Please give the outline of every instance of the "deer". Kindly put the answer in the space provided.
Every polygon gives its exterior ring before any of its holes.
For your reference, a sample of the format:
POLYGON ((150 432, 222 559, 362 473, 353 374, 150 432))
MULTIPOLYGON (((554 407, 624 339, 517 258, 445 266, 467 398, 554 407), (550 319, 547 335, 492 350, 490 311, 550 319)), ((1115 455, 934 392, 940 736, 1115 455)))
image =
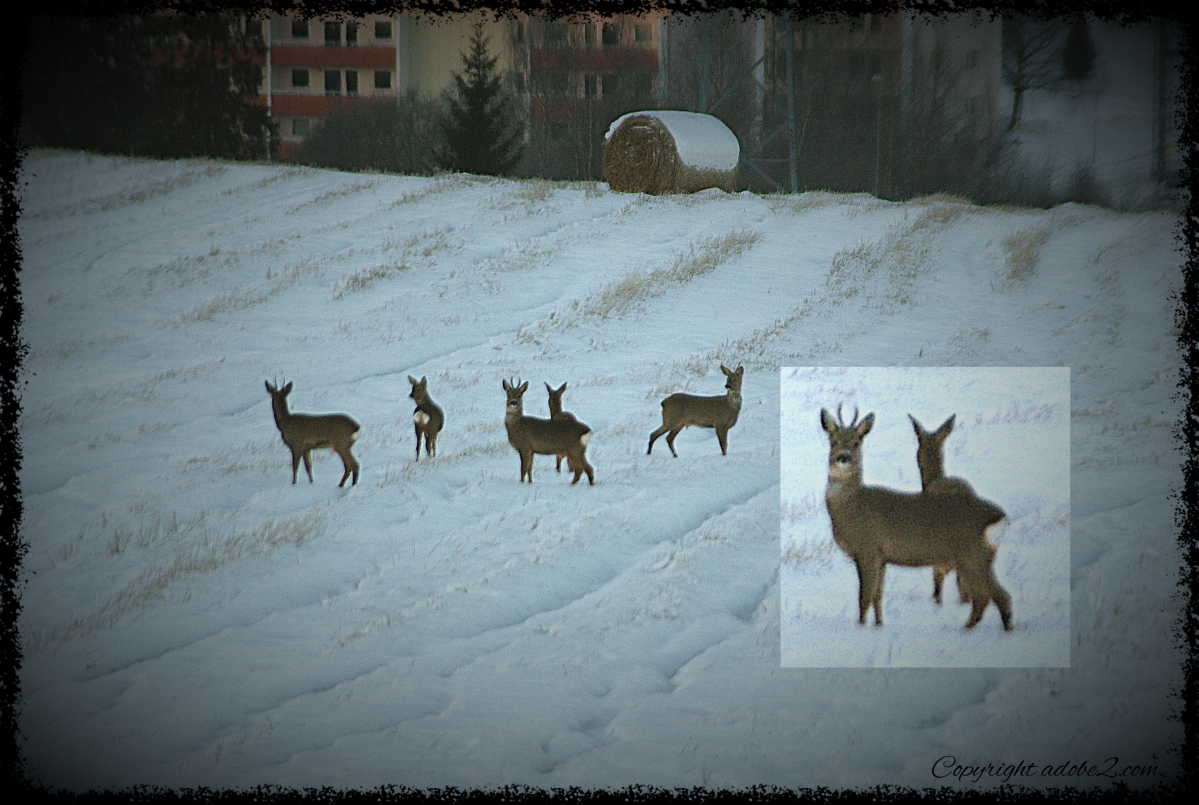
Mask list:
POLYGON ((542 419, 523 415, 523 396, 528 387, 527 381, 519 385, 504 379, 502 385, 507 397, 505 424, 510 444, 518 451, 521 461, 521 482, 528 478, 529 484, 533 482, 533 455, 565 455, 568 460, 568 466, 574 474, 572 485, 579 481, 583 473, 587 474, 590 485, 594 485, 594 473, 584 454, 591 435, 590 427, 574 419, 542 419))
MULTIPOLYGON (((548 394, 548 404, 551 420, 559 419, 577 421, 577 419, 572 413, 563 411, 561 399, 567 386, 565 382, 557 389, 553 389, 549 384, 545 383, 548 394)), ((562 458, 568 457, 568 469, 573 471, 567 453, 558 453, 556 457, 556 471, 560 472, 562 458)))
POLYGON ((674 447, 675 437, 687 426, 715 428, 722 454, 727 456, 727 433, 736 424, 742 404, 741 390, 743 375, 743 365, 732 371, 721 363, 720 368, 726 377, 726 395, 700 396, 679 392, 666 397, 661 403, 663 425, 650 434, 647 456, 652 454, 652 447, 657 438, 669 431, 666 441, 674 457, 679 457, 674 447))
POLYGON ((863 486, 862 442, 874 424, 873 412, 859 422, 856 409, 852 423, 844 424, 839 406, 836 421, 826 409, 821 409, 820 422, 829 439, 828 479, 825 497, 835 543, 854 561, 859 579, 859 624, 864 624, 873 606, 875 627, 882 627, 882 595, 887 564, 909 567, 954 567, 969 595, 972 610, 964 628, 971 629, 980 622, 988 605, 994 601, 1006 632, 1012 629, 1011 597, 994 576, 993 564, 995 550, 986 532, 997 525, 991 521, 992 514, 975 496, 956 493, 906 492, 880 486, 863 486))
POLYGON ((311 484, 313 480, 311 461, 311 450, 319 448, 331 449, 342 458, 344 472, 339 487, 352 475, 352 486, 357 484, 360 466, 350 450, 360 431, 360 424, 343 413, 323 414, 289 413, 287 399, 293 388, 293 381, 278 389, 266 380, 266 389, 271 397, 274 418, 283 440, 292 453, 293 484, 297 482, 298 467, 302 457, 311 484))
MULTIPOLYGON (((961 494, 977 498, 974 488, 965 480, 959 477, 946 477, 944 470, 943 445, 954 426, 956 415, 952 415, 933 432, 926 431, 918 420, 909 413, 908 417, 912 424, 918 441, 917 460, 923 491, 933 493, 961 494)), ((934 566, 934 585, 933 596, 936 603, 941 604, 944 578, 954 568, 947 566, 934 566)), ((1006 516, 1003 510, 986 500, 978 498, 980 507, 991 512, 991 524, 1003 521, 1006 516)), ((959 573, 957 579, 958 583, 959 601, 968 602, 970 598, 959 573)))
POLYGON ((416 403, 413 419, 416 437, 416 460, 419 461, 421 441, 423 434, 427 458, 435 456, 437 436, 444 426, 444 413, 428 394, 427 376, 423 376, 419 382, 409 374, 408 378, 412 387, 409 395, 416 403))

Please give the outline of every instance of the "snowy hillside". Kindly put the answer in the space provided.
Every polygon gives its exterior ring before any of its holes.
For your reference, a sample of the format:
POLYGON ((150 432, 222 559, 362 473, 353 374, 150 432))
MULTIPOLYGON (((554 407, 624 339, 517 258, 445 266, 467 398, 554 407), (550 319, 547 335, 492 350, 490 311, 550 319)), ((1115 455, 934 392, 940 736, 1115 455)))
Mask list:
POLYGON ((1179 411, 1172 293, 1182 282, 1172 216, 1066 205, 1053 210, 985 209, 942 197, 900 204, 841 194, 648 196, 611 193, 604 184, 346 174, 287 166, 131 160, 37 151, 27 160, 22 228, 28 357, 22 419, 26 560, 22 733, 29 765, 51 786, 459 786, 712 786, 1000 785, 1005 779, 952 772, 954 764, 1094 764, 1094 777, 1022 776, 1021 785, 1146 785, 1175 770, 1171 690, 1182 679, 1171 630, 1178 616, 1173 491, 1182 479, 1172 430, 1179 411), (910 412, 931 429, 956 412, 945 463, 1010 514, 995 570, 1013 597, 1015 630, 1003 633, 994 609, 969 633, 952 581, 937 608, 929 568, 889 570, 883 628, 857 626, 854 565, 833 546, 822 498, 827 449, 818 411, 843 404, 877 414, 863 453, 869 482, 918 489, 910 412), (524 413, 547 417, 545 385, 568 383, 563 405, 594 430, 587 454, 597 482, 573 484, 541 455, 528 485, 504 430, 504 379, 528 381, 524 413), (314 452, 314 482, 290 483, 290 455, 275 426, 264 382, 294 382, 293 412, 345 412, 361 423, 358 485, 338 488, 342 462, 328 450, 314 452), (668 393, 723 394, 721 365, 745 367, 742 410, 723 457, 713 431, 693 428, 645 455, 668 393), (926 382, 931 375, 814 372, 803 367, 1069 367, 1069 390, 926 382), (416 461, 408 376, 423 377, 447 417, 435 458, 416 461), (780 441, 780 381, 797 428, 780 441), (933 668, 783 667, 787 666, 958 665, 1015 667, 933 668), (784 455, 804 465, 781 476, 784 455))

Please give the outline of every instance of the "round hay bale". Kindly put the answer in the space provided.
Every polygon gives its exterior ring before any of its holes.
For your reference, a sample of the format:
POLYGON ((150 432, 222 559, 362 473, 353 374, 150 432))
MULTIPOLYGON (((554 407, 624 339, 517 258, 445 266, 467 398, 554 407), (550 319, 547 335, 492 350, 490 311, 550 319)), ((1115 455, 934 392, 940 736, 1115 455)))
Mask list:
POLYGON ((621 125, 606 140, 603 156, 603 176, 613 191, 656 195, 674 192, 680 164, 674 140, 669 131, 661 121, 647 115, 633 115, 626 117, 621 125))
POLYGON ((674 111, 646 111, 627 114, 614 121, 606 134, 603 161, 604 177, 612 190, 619 192, 640 192, 655 195, 670 193, 690 193, 715 186, 730 193, 735 190, 739 157, 739 145, 735 136, 723 122, 711 115, 674 111))

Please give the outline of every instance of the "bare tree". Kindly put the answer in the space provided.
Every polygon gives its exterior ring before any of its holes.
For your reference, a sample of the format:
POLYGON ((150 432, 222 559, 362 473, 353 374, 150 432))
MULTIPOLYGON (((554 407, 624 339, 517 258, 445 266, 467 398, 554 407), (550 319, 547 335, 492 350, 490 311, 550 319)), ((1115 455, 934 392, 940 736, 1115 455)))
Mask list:
POLYGON ((1064 80, 1063 51, 1067 30, 1060 22, 1041 20, 1029 17, 1013 16, 1002 20, 1002 71, 1004 80, 1012 87, 1014 97, 1007 130, 1011 131, 1020 120, 1025 92, 1032 90, 1052 88, 1064 80))

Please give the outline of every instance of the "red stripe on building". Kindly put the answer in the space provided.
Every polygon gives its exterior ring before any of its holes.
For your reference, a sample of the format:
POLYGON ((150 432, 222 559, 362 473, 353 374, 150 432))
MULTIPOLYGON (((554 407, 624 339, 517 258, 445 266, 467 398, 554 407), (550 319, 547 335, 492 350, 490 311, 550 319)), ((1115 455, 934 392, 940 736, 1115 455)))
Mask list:
POLYGON ((658 54, 656 49, 587 50, 563 48, 554 49, 533 49, 530 54, 530 64, 533 69, 565 69, 577 71, 592 71, 622 69, 635 69, 656 70, 658 66, 658 54))
POLYGON ((395 67, 395 47, 362 46, 349 47, 333 46, 327 47, 319 46, 275 45, 271 47, 271 60, 273 66, 344 67, 395 67))

